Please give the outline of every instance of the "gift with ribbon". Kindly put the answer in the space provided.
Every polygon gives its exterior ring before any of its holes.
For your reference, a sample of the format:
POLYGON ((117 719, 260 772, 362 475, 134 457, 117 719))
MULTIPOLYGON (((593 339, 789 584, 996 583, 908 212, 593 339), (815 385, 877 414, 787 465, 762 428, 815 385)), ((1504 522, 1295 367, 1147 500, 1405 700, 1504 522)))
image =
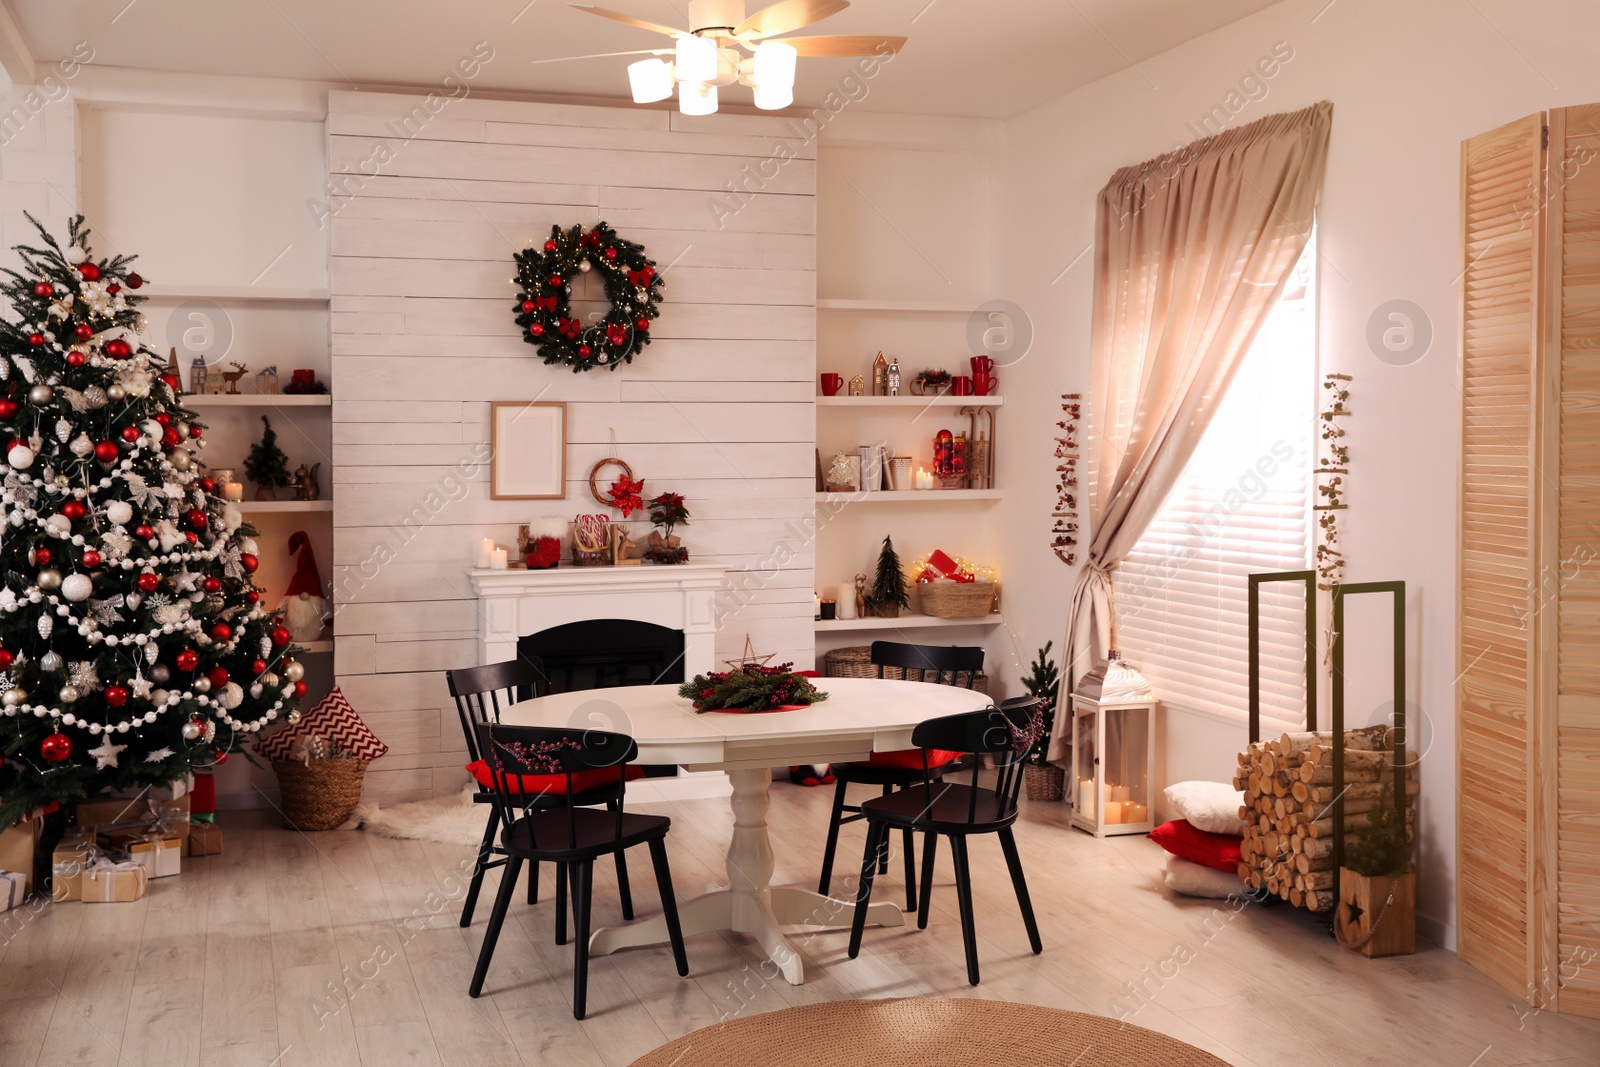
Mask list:
POLYGON ((25 898, 27 881, 22 873, 10 871, 0 870, 0 913, 6 912, 20 904, 25 898))
POLYGON ((181 861, 184 848, 184 839, 190 828, 186 811, 180 813, 163 802, 152 800, 148 802, 149 817, 136 827, 117 830, 106 835, 109 844, 126 849, 132 861, 143 866, 150 878, 173 876, 181 873, 181 861))
POLYGON ((103 853, 89 862, 82 877, 82 900, 86 903, 108 903, 137 901, 145 896, 149 877, 146 867, 130 860, 114 860, 103 853))
POLYGON ((93 836, 79 832, 67 837, 57 844, 52 854, 51 888, 52 898, 56 903, 82 900, 82 878, 89 863, 99 855, 93 836))
POLYGON ((221 828, 214 823, 192 823, 190 829, 190 833, 187 841, 186 854, 190 856, 204 856, 221 854, 223 850, 221 828))

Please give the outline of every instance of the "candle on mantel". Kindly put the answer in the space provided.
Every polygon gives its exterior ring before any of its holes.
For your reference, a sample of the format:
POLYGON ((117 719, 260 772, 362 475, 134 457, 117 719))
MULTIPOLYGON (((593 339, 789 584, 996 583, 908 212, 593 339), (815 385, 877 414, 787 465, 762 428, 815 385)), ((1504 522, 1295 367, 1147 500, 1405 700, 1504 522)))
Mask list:
POLYGON ((243 487, 242 483, 235 481, 230 481, 223 484, 222 494, 225 501, 234 502, 242 502, 243 498, 243 487))
POLYGON ((492 565, 492 560, 495 543, 489 538, 481 538, 474 543, 473 556, 473 564, 478 569, 489 569, 492 565))
POLYGON ((491 569, 499 570, 508 569, 508 549, 494 546, 491 550, 491 569))

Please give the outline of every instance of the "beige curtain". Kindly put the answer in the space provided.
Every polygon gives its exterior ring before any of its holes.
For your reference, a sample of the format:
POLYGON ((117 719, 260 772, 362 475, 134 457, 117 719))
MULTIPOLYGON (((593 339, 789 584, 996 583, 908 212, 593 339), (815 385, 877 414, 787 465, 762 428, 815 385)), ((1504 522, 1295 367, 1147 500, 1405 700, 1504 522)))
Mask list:
MULTIPOLYGON (((1299 112, 1274 115, 1116 173, 1098 195, 1090 387, 1085 429, 1088 462, 1083 490, 1092 534, 1073 597, 1066 641, 1065 693, 1112 646, 1111 573, 1143 534, 1187 464, 1240 364, 1284 287, 1310 236, 1323 182, 1333 104, 1324 102, 1299 112)), ((1050 757, 1063 759, 1071 731, 1057 730, 1050 757)))

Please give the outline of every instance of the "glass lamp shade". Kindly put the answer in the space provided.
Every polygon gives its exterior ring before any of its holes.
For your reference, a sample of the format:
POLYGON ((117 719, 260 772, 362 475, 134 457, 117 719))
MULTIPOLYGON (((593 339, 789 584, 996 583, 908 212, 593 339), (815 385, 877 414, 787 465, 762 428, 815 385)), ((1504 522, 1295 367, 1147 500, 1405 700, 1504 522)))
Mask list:
POLYGON ((663 60, 655 58, 629 64, 628 73, 634 102, 640 104, 652 103, 667 99, 672 95, 675 84, 672 66, 663 60))
POLYGON ((698 116, 714 114, 718 107, 718 91, 716 86, 700 82, 690 82, 686 81, 679 84, 679 111, 685 115, 698 116))
POLYGON ((690 35, 679 36, 676 45, 676 77, 684 83, 709 83, 718 79, 719 51, 714 40, 690 35))
POLYGON ((792 87, 769 88, 759 84, 754 87, 753 93, 755 106, 764 110, 778 110, 789 107, 793 102, 793 92, 792 87))
POLYGON ((758 87, 774 89, 781 87, 792 88, 796 75, 798 52, 794 46, 775 41, 765 41, 756 49, 753 60, 753 80, 758 87))

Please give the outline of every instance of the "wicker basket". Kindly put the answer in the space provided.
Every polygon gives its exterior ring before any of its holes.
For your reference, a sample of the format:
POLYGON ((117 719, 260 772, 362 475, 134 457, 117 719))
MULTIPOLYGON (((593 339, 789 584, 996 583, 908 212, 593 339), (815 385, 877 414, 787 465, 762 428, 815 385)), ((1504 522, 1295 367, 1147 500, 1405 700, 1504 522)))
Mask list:
POLYGON ((1045 802, 1062 800, 1064 795, 1064 770, 1060 767, 1050 764, 1041 766, 1030 764, 1024 767, 1024 785, 1028 799, 1032 801, 1045 802))
POLYGON ((313 759, 305 763, 294 761, 274 762, 273 767, 279 781, 282 811, 286 828, 302 831, 320 831, 336 829, 350 818, 360 801, 368 761, 353 759, 313 759))
MULTIPOLYGON (((823 673, 824 677, 877 678, 877 668, 870 660, 870 646, 850 646, 827 651, 823 657, 823 673)), ((976 676, 972 688, 976 691, 987 695, 989 691, 989 677, 981 670, 976 676)), ((898 668, 886 667, 884 673, 885 679, 900 679, 904 673, 898 668)))
POLYGON ((995 586, 990 583, 977 583, 932 582, 918 584, 922 612, 927 615, 940 618, 979 617, 990 614, 995 596, 995 586))

